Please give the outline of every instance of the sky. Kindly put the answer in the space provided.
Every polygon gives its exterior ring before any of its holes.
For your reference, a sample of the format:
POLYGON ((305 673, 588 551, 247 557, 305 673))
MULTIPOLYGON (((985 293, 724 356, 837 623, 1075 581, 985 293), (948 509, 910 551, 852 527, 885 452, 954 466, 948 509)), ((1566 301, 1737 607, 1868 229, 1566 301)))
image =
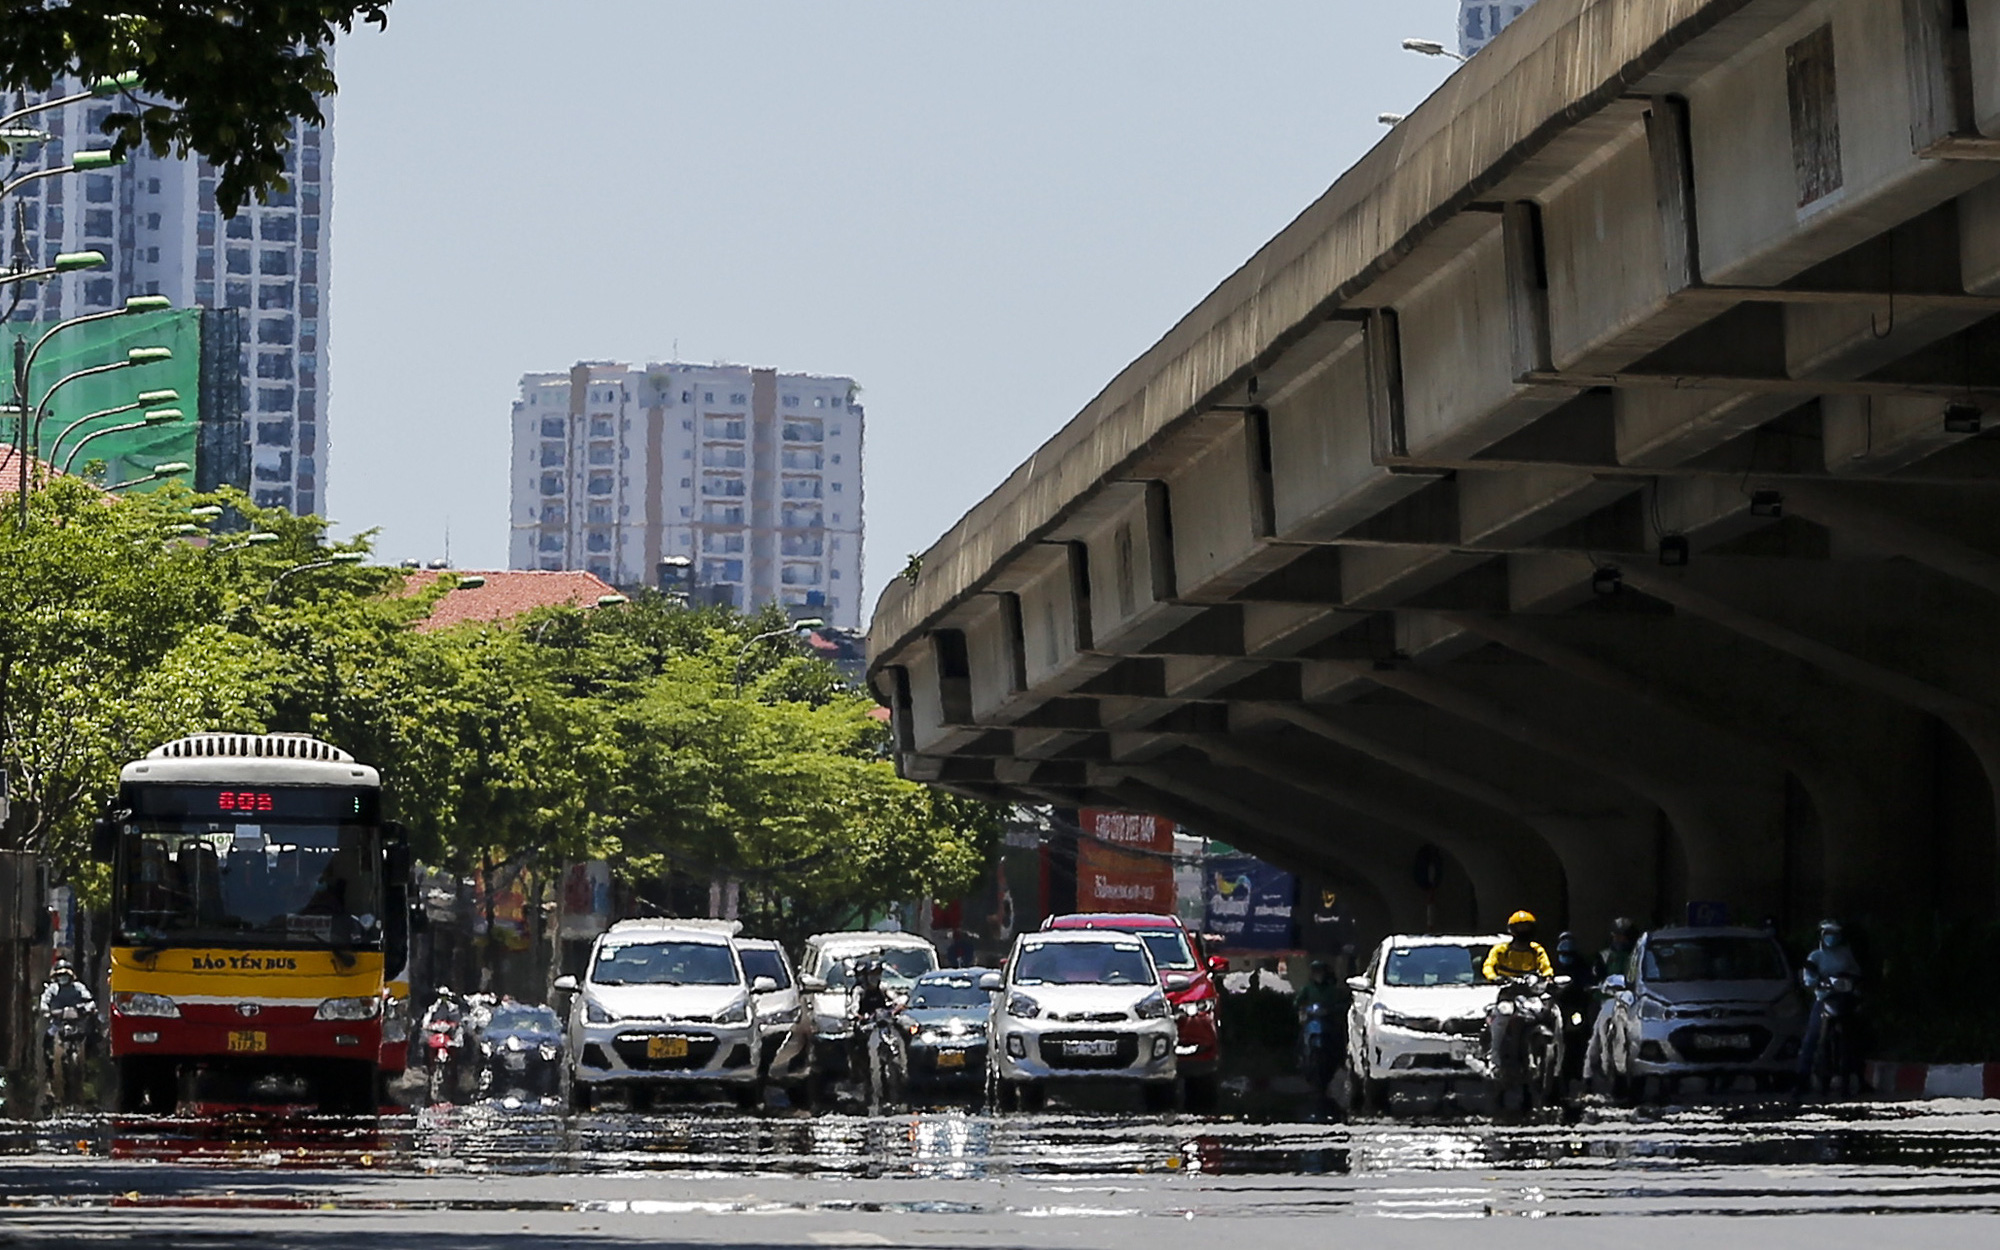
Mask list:
POLYGON ((511 408, 523 372, 565 369, 578 360, 729 362, 855 377, 866 405, 864 601, 959 518, 1383 135, 1379 113, 1411 111, 1454 65, 1400 50, 1406 35, 1452 41, 1456 0, 512 0, 394 0, 388 29, 345 36, 338 47, 328 332, 327 509, 341 535, 377 528, 383 558, 449 558, 462 569, 506 565, 511 408))

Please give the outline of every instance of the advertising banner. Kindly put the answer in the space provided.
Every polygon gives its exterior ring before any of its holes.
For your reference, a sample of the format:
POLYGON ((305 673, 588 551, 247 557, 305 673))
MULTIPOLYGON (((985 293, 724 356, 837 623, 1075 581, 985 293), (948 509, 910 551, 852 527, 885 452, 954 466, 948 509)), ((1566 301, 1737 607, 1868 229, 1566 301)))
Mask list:
POLYGON ((1082 809, 1079 813, 1080 833, 1077 854, 1077 909, 1082 912, 1138 912, 1171 914, 1176 910, 1173 859, 1175 823, 1154 816, 1097 809, 1082 809))
POLYGON ((1292 950, 1297 883, 1293 875, 1245 855, 1209 859, 1205 866, 1207 901, 1207 932, 1220 936, 1224 948, 1239 950, 1292 950))
POLYGON ((608 862, 600 860, 569 864, 565 870, 560 891, 560 938, 564 940, 588 940, 605 931, 611 923, 611 874, 608 862))

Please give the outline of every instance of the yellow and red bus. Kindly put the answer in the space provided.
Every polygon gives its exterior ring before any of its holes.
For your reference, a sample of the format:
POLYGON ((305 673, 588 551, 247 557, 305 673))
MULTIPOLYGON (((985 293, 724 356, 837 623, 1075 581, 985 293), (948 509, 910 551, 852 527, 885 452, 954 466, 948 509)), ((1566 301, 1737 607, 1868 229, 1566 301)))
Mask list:
POLYGON ((378 1108, 387 966, 403 965, 408 926, 390 921, 390 908, 403 906, 409 852, 398 830, 382 822, 380 775, 338 748, 304 734, 203 733, 166 743, 122 769, 118 807, 99 828, 98 850, 112 862, 111 1051, 118 1070, 120 1108, 169 1112, 181 1103, 316 1105, 327 1111, 368 1114, 378 1108))

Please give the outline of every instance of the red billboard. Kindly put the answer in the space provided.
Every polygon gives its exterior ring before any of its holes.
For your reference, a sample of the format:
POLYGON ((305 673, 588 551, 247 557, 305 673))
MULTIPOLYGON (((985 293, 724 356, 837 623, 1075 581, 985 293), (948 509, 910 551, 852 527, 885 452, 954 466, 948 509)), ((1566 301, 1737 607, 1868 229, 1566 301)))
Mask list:
POLYGON ((1080 830, 1077 859, 1077 907, 1080 912, 1138 912, 1172 914, 1177 909, 1172 859, 1175 823, 1150 815, 1098 809, 1082 809, 1079 813, 1080 830))

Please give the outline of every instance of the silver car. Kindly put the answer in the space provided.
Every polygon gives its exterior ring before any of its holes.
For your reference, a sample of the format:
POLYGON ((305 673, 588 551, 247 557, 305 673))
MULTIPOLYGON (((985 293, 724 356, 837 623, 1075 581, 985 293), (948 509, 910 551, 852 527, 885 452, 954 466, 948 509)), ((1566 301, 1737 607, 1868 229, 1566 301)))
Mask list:
POLYGON ((1808 1005, 1796 988, 1784 952, 1774 937, 1761 929, 1706 927, 1659 929, 1645 934, 1632 954, 1630 976, 1609 976, 1601 988, 1612 996, 1612 1009, 1599 1019, 1595 1049, 1602 1055, 1602 1067, 1618 1086, 1646 1097, 1658 1096, 1660 1087, 1694 1075, 1718 1082, 1748 1074, 1763 1087, 1794 1072, 1808 1005))
POLYGON ((1167 991, 1186 987, 1186 973, 1171 973, 1163 980, 1141 936, 1106 930, 1053 930, 1020 935, 1003 973, 987 973, 980 986, 993 994, 988 1035, 988 1082, 997 1102, 1031 1108, 1039 1103, 1051 1083, 1112 1082, 1139 1086, 1151 1111, 1170 1108, 1177 1090, 1177 1025, 1167 991))

